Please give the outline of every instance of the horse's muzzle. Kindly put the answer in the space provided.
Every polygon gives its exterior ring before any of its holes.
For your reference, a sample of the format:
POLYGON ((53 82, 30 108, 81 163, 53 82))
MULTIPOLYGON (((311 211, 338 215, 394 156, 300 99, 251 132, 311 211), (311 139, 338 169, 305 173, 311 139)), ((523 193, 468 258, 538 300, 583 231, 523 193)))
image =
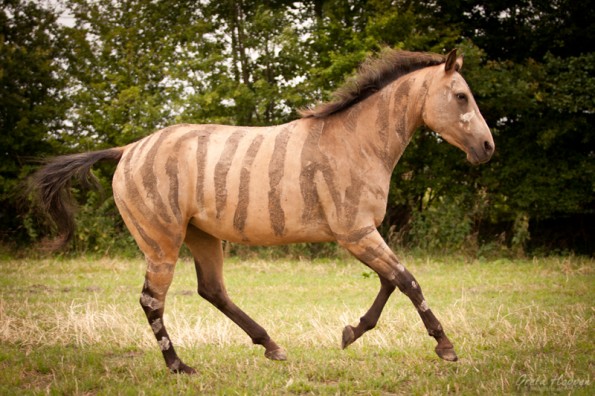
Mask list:
POLYGON ((495 150, 495 147, 493 143, 486 140, 478 147, 470 147, 467 153, 467 157, 468 161, 475 165, 476 165, 488 162, 491 158, 495 150))

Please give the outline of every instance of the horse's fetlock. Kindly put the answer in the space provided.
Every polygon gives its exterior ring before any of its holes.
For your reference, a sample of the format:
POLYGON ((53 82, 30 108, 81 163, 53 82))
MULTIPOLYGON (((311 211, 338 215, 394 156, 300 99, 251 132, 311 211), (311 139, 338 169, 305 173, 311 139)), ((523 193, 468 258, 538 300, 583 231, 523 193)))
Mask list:
POLYGON ((267 350, 271 347, 267 344, 269 344, 271 340, 268 334, 265 330, 262 334, 259 334, 255 336, 252 340, 253 344, 258 345, 263 345, 267 350))
POLYGON ((445 337, 445 334, 441 326, 439 324, 438 327, 434 329, 428 329, 428 335, 436 339, 437 340, 439 340, 445 337))
POLYGON ((377 324, 377 321, 374 321, 369 319, 364 316, 360 318, 360 324, 365 330, 366 331, 371 330, 375 328, 377 324))

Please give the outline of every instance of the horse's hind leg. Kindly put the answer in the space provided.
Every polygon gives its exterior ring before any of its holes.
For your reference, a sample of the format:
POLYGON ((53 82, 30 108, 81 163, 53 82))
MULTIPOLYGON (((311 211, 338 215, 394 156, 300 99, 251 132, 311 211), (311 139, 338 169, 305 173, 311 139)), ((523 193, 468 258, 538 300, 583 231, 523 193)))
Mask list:
POLYGON ((264 345, 266 357, 273 360, 286 360, 286 352, 272 340, 264 329, 232 302, 227 293, 224 285, 222 272, 223 266, 223 257, 222 244, 220 240, 190 225, 187 230, 185 242, 191 251, 194 257, 198 283, 198 293, 217 308, 247 333, 254 344, 264 345))
POLYGON ((166 294, 173 278, 175 264, 177 256, 154 261, 154 258, 147 255, 147 270, 144 284, 140 300, 141 305, 159 345, 168 368, 175 373, 195 373, 195 370, 185 364, 179 359, 166 329, 163 317, 166 294))
POLYGON ((175 373, 192 373, 196 371, 185 364, 178 358, 165 326, 163 317, 166 295, 173 278, 174 270, 183 238, 184 227, 172 225, 164 225, 154 216, 132 212, 126 203, 116 194, 116 200, 122 216, 128 228, 145 256, 147 267, 140 303, 159 345, 168 368, 175 373))

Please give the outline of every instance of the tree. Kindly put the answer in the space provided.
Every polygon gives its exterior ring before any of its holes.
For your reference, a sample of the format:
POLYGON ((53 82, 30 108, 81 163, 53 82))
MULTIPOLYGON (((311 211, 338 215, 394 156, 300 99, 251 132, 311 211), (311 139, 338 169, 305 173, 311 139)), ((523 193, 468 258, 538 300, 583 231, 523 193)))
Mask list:
POLYGON ((592 23, 595 13, 594 9, 571 0, 491 0, 487 1, 467 0, 439 0, 435 2, 415 2, 417 11, 427 16, 426 23, 431 24, 440 32, 449 27, 460 30, 463 37, 473 40, 474 44, 485 50, 491 59, 521 61, 529 58, 540 60, 548 53, 564 57, 593 52, 595 44, 595 28, 592 23))
POLYGON ((34 2, 15 0, 3 0, 0 15, 0 222, 2 231, 9 235, 0 235, 1 240, 23 239, 26 234, 23 219, 15 215, 22 199, 22 182, 31 169, 30 163, 32 159, 42 157, 54 152, 55 146, 52 141, 52 135, 64 127, 65 115, 70 103, 66 95, 67 77, 64 68, 63 35, 61 27, 57 23, 57 14, 53 11, 42 7, 34 2))
POLYGON ((287 121, 296 117, 296 109, 304 105, 303 88, 308 63, 303 55, 304 44, 301 38, 305 28, 297 26, 294 18, 298 18, 298 10, 294 8, 293 2, 282 1, 272 2, 267 6, 241 0, 228 0, 206 4, 200 10, 212 28, 207 41, 211 46, 202 51, 197 51, 200 55, 193 62, 200 69, 201 73, 194 73, 190 84, 194 92, 185 99, 188 103, 185 111, 179 119, 200 122, 210 121, 243 125, 269 125, 287 121))
MULTIPOLYGON (((567 0, 541 1, 508 1, 440 0, 429 2, 402 0, 271 0, 255 2, 245 0, 153 2, 137 0, 63 0, 77 21, 73 28, 58 27, 55 14, 29 2, 5 0, 2 23, 2 89, 0 100, 3 156, 1 164, 0 197, 3 203, 11 202, 17 184, 28 171, 24 157, 125 145, 167 125, 178 122, 265 125, 284 123, 297 117, 297 109, 325 99, 354 72, 361 61, 385 46, 443 53, 457 46, 466 55, 463 72, 496 139, 497 151, 491 163, 478 168, 467 165, 459 151, 425 128, 417 132, 393 175, 385 232, 397 230, 401 241, 433 248, 424 241, 432 240, 444 245, 461 246, 462 241, 489 239, 506 231, 507 241, 537 241, 540 228, 594 215, 593 127, 593 11, 567 0)), ((97 197, 81 195, 89 245, 95 243, 93 228, 105 228, 105 223, 93 218, 97 197)), ((13 207, 7 204, 0 221, 14 229, 25 229, 23 219, 12 218, 13 207)), ((113 203, 100 206, 117 234, 122 226, 113 203)), ((98 168, 103 182, 108 190, 110 169, 98 168)))
MULTIPOLYGON (((551 1, 485 1, 461 0, 430 3, 418 3, 418 11, 428 16, 422 23, 442 31, 447 27, 459 29, 461 36, 473 43, 475 56, 470 59, 474 64, 466 63, 463 72, 474 91, 483 114, 495 135, 497 148, 496 155, 489 166, 482 168, 479 180, 488 189, 486 198, 491 204, 486 215, 493 223, 510 224, 525 216, 532 235, 542 233, 539 226, 559 228, 556 244, 570 247, 568 240, 582 234, 582 244, 588 252, 588 226, 582 227, 589 220, 581 221, 594 214, 593 192, 595 188, 593 157, 594 124, 593 77, 593 10, 567 0, 551 1), (575 218, 575 229, 558 227, 555 223, 575 218)), ((537 244, 549 242, 534 240, 537 244)), ((531 235, 523 231, 527 238, 531 235)))
POLYGON ((73 100, 75 104, 71 117, 74 125, 69 141, 79 143, 86 140, 87 147, 124 145, 172 122, 174 117, 172 104, 183 88, 176 80, 175 70, 186 60, 186 54, 179 49, 190 40, 199 40, 204 25, 200 23, 200 16, 193 1, 166 2, 151 2, 132 0, 117 2, 109 0, 90 1, 82 0, 73 0, 69 3, 76 20, 76 26, 70 30, 73 52, 71 59, 71 74, 75 78, 73 100))

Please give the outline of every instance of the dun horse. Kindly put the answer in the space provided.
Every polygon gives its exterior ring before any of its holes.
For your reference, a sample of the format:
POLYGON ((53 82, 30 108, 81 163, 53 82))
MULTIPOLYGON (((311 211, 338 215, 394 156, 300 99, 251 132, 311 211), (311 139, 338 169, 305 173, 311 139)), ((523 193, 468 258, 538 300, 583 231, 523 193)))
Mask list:
POLYGON ((385 214, 391 174, 416 129, 424 124, 467 154, 467 158, 473 165, 488 161, 494 152, 494 143, 490 132, 463 77, 458 73, 463 64, 454 51, 446 56, 433 54, 386 50, 378 57, 365 62, 356 76, 335 93, 334 100, 303 111, 301 118, 287 124, 270 127, 248 127, 185 124, 168 127, 127 146, 55 158, 38 171, 33 180, 43 206, 57 225, 60 245, 66 243, 73 234, 74 224, 69 181, 73 176, 84 182, 92 179, 90 167, 101 160, 120 161, 112 179, 115 202, 127 226, 146 258, 147 270, 140 302, 163 354, 167 367, 174 372, 194 373, 193 369, 182 362, 176 353, 163 321, 165 298, 172 279, 180 247, 185 242, 194 257, 199 293, 245 331, 254 343, 264 346, 266 358, 285 361, 287 353, 271 339, 265 330, 231 301, 224 286, 222 240, 251 245, 273 245, 300 242, 336 241, 379 275, 380 290, 372 305, 356 326, 347 325, 342 332, 342 348, 346 347, 375 326, 390 295, 397 288, 411 300, 428 332, 437 342, 435 350, 440 358, 450 361, 458 360, 453 346, 425 299, 418 283, 386 244, 377 230, 385 214))

